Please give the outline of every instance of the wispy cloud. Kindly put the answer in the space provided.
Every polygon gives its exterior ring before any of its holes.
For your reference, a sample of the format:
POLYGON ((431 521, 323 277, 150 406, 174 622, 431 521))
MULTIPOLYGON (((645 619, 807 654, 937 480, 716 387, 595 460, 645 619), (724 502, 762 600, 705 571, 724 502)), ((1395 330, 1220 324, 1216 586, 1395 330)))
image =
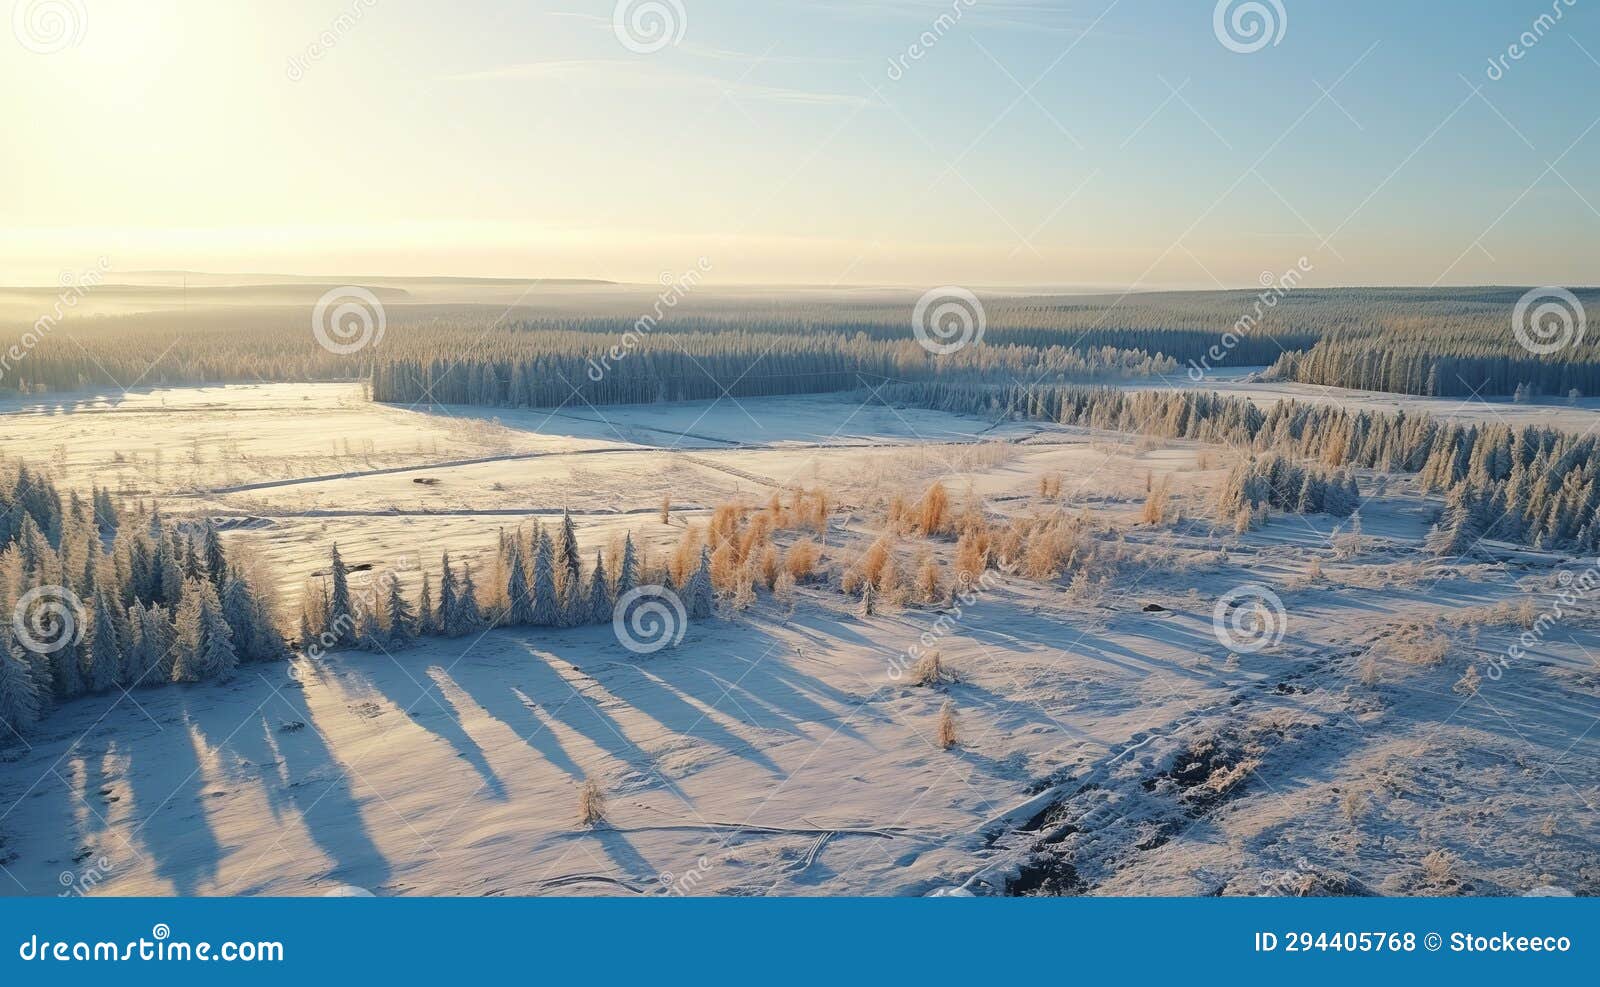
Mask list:
POLYGON ((734 98, 798 104, 860 106, 877 105, 877 99, 849 94, 756 84, 748 81, 726 79, 709 74, 679 70, 660 64, 660 60, 588 59, 566 59, 516 63, 447 76, 447 81, 465 82, 550 80, 623 89, 670 87, 716 93, 734 98))
POLYGON ((1095 19, 1055 0, 975 0, 969 3, 964 0, 804 0, 795 4, 813 13, 822 12, 856 18, 889 17, 913 20, 927 20, 958 9, 963 22, 973 25, 1032 31, 1082 31, 1095 19))

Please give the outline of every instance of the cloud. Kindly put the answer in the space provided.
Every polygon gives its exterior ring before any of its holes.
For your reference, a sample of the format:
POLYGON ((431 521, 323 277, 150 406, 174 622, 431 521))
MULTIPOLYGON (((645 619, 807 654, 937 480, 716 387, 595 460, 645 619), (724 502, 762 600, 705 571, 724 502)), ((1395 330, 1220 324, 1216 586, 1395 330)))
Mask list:
POLYGON ((619 89, 658 89, 665 87, 714 92, 736 98, 798 104, 859 106, 878 105, 876 99, 849 94, 761 85, 742 80, 731 80, 703 73, 682 71, 658 64, 660 60, 588 59, 567 59, 516 63, 447 76, 445 80, 460 82, 548 80, 619 89))

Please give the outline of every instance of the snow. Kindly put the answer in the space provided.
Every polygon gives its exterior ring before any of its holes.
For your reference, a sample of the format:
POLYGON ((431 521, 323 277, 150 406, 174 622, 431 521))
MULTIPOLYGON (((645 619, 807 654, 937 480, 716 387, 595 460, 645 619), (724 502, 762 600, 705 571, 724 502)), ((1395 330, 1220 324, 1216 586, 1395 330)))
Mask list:
POLYGON ((1462 615, 1554 587, 1553 557, 1505 551, 1501 560, 1443 565, 1417 552, 1436 505, 1403 478, 1363 483, 1366 553, 1342 560, 1330 549, 1334 518, 1282 516, 1236 541, 1196 519, 1159 531, 1134 525, 1148 474, 1173 476, 1177 499, 1193 517, 1235 455, 1227 449, 855 404, 836 395, 549 412, 372 406, 350 384, 139 391, 126 397, 13 406, 2 451, 46 465, 66 484, 108 483, 158 498, 165 513, 231 518, 227 540, 255 542, 290 599, 336 538, 348 563, 436 569, 438 554, 484 559, 499 527, 574 511, 584 552, 627 529, 658 551, 677 540, 685 520, 736 494, 759 500, 789 483, 828 484, 843 504, 829 545, 858 545, 875 536, 877 498, 943 478, 959 504, 968 488, 1001 514, 1037 508, 1037 476, 1060 470, 1072 512, 1086 504, 1125 536, 1129 559, 1099 599, 1073 599, 1064 586, 1002 575, 956 618, 913 605, 859 618, 850 599, 822 587, 802 588, 792 611, 765 597, 750 612, 692 624, 679 647, 642 658, 622 648, 609 628, 502 631, 385 654, 346 652, 293 665, 245 666, 229 685, 175 686, 77 700, 56 711, 29 744, 0 757, 0 882, 9 893, 58 894, 93 869, 95 894, 967 894, 1054 886, 1105 894, 1289 893, 1299 886, 1402 894, 1600 892, 1594 809, 1600 793, 1600 645, 1591 605, 1580 606, 1472 698, 1451 690, 1466 671, 1504 653, 1521 629, 1475 620, 1436 667, 1385 658, 1378 683, 1363 682, 1362 659, 1387 654, 1398 622, 1462 615), (1243 583, 1265 583, 1283 598, 1288 625, 1280 648, 1231 657, 1212 632, 1212 600, 1243 583), (894 674, 927 633, 961 678, 943 689, 912 688, 894 674), (578 786, 592 777, 608 797, 605 823, 578 825, 578 786), (1187 763, 1209 743, 1242 780, 1194 779, 1187 763), (1453 855, 1457 884, 1428 885, 1421 861, 1437 848, 1453 855), (932 743, 940 707, 955 702, 961 743, 949 752, 932 743), (664 492, 676 502, 670 525, 655 516, 664 492))

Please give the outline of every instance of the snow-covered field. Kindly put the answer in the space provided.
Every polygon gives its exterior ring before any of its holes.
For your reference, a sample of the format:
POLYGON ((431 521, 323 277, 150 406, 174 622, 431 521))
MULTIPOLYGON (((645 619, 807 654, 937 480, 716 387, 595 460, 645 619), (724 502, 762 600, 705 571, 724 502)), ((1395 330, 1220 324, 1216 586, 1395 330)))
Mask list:
POLYGON ((1060 472, 1069 510, 1091 509, 1122 556, 1115 579, 1087 593, 1000 573, 955 614, 912 604, 861 617, 850 599, 824 586, 801 588, 792 609, 764 596, 750 611, 691 624, 680 647, 643 657, 623 648, 609 628, 497 632, 385 654, 350 652, 284 666, 249 666, 229 685, 161 688, 68 703, 0 764, 0 886, 15 894, 323 894, 349 885, 382 894, 923 894, 944 890, 1126 894, 1302 893, 1519 894, 1544 885, 1600 893, 1600 666, 1592 604, 1567 607, 1524 655, 1469 690, 1466 669, 1490 670, 1522 630, 1507 614, 1528 599, 1545 608, 1564 561, 1527 552, 1472 565, 1438 566, 1418 551, 1435 505, 1401 479, 1363 484, 1363 549, 1337 551, 1333 518, 1283 516, 1239 538, 1204 521, 1204 503, 1235 455, 1222 448, 853 404, 831 396, 544 412, 371 406, 353 385, 265 385, 131 393, 120 399, 11 403, 0 451, 49 467, 67 485, 107 484, 170 512, 229 519, 228 539, 255 542, 290 600, 336 539, 350 563, 401 568, 490 554, 496 529, 573 510, 586 550, 629 528, 659 551, 715 503, 804 483, 837 491, 830 547, 872 539, 881 497, 943 479, 960 502, 968 489, 998 515, 1039 509, 1038 476, 1060 472), (1248 583, 1267 586, 1284 601, 1281 645, 1232 657, 1213 629, 1213 601, 1248 583), (1170 476, 1187 519, 1161 529, 1135 525, 1149 477, 1170 476), (960 673, 956 684, 916 688, 900 673, 925 634, 960 673), (596 779, 608 796, 606 824, 578 825, 580 780, 596 779), (960 743, 947 751, 934 742, 941 705, 955 705, 960 743), (1438 658, 1412 646, 1412 624, 1449 641, 1438 658), (664 494, 674 502, 671 524, 656 516, 664 494))

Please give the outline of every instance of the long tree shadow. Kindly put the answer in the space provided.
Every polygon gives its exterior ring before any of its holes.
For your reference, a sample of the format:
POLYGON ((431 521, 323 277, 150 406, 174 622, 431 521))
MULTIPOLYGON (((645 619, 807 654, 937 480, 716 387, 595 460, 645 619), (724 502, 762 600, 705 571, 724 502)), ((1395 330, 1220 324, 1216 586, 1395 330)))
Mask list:
POLYGON ((268 802, 277 819, 297 814, 313 842, 334 863, 330 875, 345 883, 363 887, 377 887, 389 881, 391 866, 374 842, 362 816, 361 803, 352 792, 350 775, 328 748, 302 698, 281 693, 256 715, 257 721, 238 729, 230 742, 239 755, 264 768, 262 780, 268 802), (284 725, 299 722, 307 726, 285 730, 284 725))
MULTIPOLYGON (((568 752, 551 727, 556 719, 522 685, 508 685, 502 682, 479 682, 477 676, 466 674, 453 681, 459 689, 482 709, 485 714, 503 724, 548 762, 575 780, 581 780, 587 774, 568 752)), ((559 705, 565 698, 551 705, 559 705)))
MULTIPOLYGON (((517 643, 526 653, 526 663, 519 666, 523 670, 524 694, 538 702, 544 713, 587 739, 602 751, 621 762, 648 771, 654 771, 654 757, 628 737, 620 723, 558 670, 553 663, 561 660, 536 649, 533 642, 518 639, 517 643)), ((573 664, 565 663, 577 675, 588 678, 587 674, 573 664)), ((625 701, 649 715, 630 695, 625 701)))
POLYGON ((504 801, 507 797, 504 784, 490 765, 482 749, 461 724, 460 713, 442 688, 432 678, 416 679, 399 667, 366 670, 353 663, 346 667, 356 674, 359 683, 379 694, 414 723, 449 743, 460 758, 470 764, 482 779, 484 788, 494 799, 504 801))
POLYGON ((138 770, 137 757, 130 746, 126 772, 132 807, 140 819, 133 832, 150 857, 156 875, 170 882, 176 894, 189 897, 215 884, 222 851, 209 820, 201 751, 211 751, 199 726, 199 719, 213 708, 185 696, 180 720, 158 736, 147 738, 137 752, 151 762, 145 770, 138 770))
MULTIPOLYGON (((722 723, 713 712, 693 705, 652 670, 645 669, 642 664, 626 666, 634 673, 626 678, 625 699, 632 707, 673 733, 707 742, 734 756, 750 761, 775 775, 783 774, 779 766, 762 752, 754 743, 735 734, 722 723)), ((595 708, 594 715, 602 715, 595 708)))

